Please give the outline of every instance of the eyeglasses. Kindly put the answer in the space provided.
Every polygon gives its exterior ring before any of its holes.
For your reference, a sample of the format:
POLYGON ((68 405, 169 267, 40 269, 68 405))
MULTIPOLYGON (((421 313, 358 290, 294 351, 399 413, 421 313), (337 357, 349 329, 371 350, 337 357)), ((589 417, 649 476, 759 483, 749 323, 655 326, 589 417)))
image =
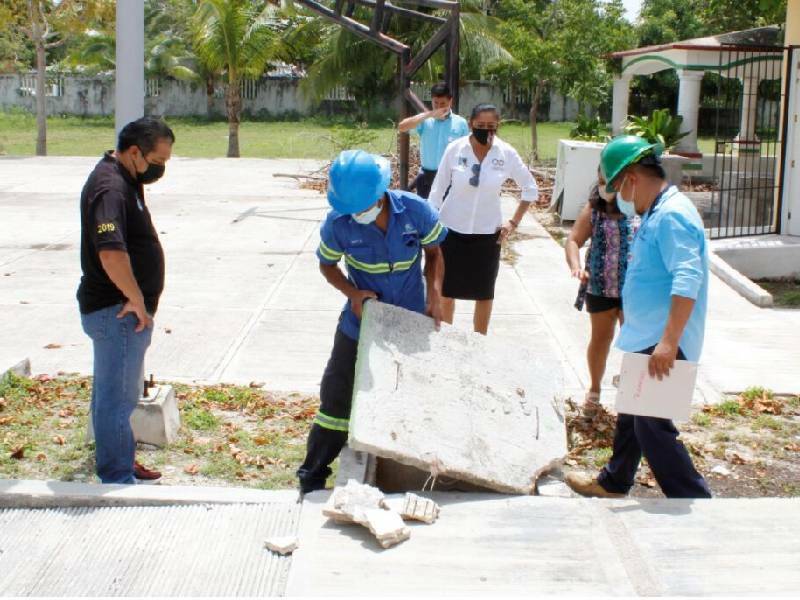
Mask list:
POLYGON ((469 180, 469 184, 474 187, 478 187, 480 178, 481 164, 472 164, 472 170, 473 176, 469 180))

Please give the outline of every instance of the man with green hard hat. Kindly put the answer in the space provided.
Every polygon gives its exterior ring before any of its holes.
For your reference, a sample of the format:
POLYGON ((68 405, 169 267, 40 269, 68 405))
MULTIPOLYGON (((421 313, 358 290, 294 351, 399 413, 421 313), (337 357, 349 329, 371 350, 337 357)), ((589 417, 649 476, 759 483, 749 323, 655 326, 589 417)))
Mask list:
MULTIPOLYGON (((693 203, 675 187, 667 182, 660 158, 663 147, 636 136, 619 136, 610 141, 602 151, 600 160, 608 191, 617 193, 617 203, 621 211, 629 217, 640 215, 641 223, 634 240, 622 293, 625 318, 616 345, 625 352, 649 354, 649 376, 661 379, 668 376, 676 360, 698 361, 703 344, 708 292, 708 253, 703 223, 693 203)), ((628 494, 643 454, 665 496, 680 498, 710 498, 711 494, 706 481, 697 471, 671 419, 618 414, 612 456, 608 464, 594 477, 575 472, 567 474, 565 481, 575 491, 585 496, 618 497, 628 494)))
POLYGON ((442 317, 441 290, 444 267, 440 246, 448 231, 440 224, 437 212, 423 199, 413 193, 388 189, 391 177, 391 168, 387 159, 359 150, 346 150, 335 159, 329 171, 328 200, 332 208, 320 229, 320 243, 317 253, 321 272, 329 284, 347 298, 334 339, 333 349, 320 385, 320 407, 309 434, 306 457, 297 472, 302 494, 324 489, 331 465, 347 441, 361 316, 364 302, 371 298, 431 316, 438 327, 442 317), (347 264, 347 277, 337 265, 342 258, 347 264))

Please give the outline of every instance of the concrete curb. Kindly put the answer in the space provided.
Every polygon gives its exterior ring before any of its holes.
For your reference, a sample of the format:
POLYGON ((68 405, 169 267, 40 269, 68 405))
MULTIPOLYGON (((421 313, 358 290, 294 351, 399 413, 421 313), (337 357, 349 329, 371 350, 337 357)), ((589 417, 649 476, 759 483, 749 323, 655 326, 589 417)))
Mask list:
POLYGON ((299 494, 293 490, 263 490, 240 488, 140 485, 96 484, 75 483, 50 480, 16 480, 0 479, 0 508, 28 508, 162 506, 209 504, 269 504, 296 501, 299 494))
POLYGON ((708 254, 710 259, 709 265, 712 272, 730 287, 753 304, 759 307, 770 307, 774 304, 772 295, 730 265, 716 253, 712 251, 708 254))
POLYGON ((13 373, 19 376, 26 377, 31 377, 31 363, 29 358, 25 358, 25 359, 13 366, 3 371, 0 375, 1 380, 5 375, 9 373, 13 373))

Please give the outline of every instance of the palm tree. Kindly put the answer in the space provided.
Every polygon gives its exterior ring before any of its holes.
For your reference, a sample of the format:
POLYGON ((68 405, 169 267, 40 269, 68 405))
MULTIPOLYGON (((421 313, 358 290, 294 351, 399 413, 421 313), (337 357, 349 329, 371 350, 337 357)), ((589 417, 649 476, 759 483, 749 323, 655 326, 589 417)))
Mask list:
POLYGON ((239 157, 239 128, 242 106, 241 83, 244 78, 261 76, 270 60, 280 53, 280 41, 274 16, 274 7, 254 7, 254 3, 248 0, 201 0, 194 18, 194 47, 199 60, 213 72, 224 72, 226 109, 229 124, 228 157, 239 157))

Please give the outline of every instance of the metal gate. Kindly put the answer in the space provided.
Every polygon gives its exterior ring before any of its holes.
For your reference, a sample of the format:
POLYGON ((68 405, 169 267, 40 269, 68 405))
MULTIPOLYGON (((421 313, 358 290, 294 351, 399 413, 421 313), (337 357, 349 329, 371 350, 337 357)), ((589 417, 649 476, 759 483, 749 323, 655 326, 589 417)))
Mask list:
POLYGON ((713 183, 710 212, 706 221, 711 239, 770 234, 776 232, 779 218, 780 187, 779 176, 783 142, 781 124, 784 91, 783 82, 783 47, 723 45, 720 52, 717 86, 713 183))

